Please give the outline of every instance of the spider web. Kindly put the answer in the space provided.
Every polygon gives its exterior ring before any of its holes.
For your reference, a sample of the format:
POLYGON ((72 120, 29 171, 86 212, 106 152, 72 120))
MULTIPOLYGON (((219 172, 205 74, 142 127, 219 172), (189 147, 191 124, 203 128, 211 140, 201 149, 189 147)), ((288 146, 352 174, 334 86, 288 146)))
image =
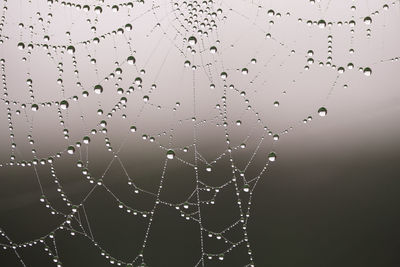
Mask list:
MULTIPOLYGON (((1 229, 3 253, 14 253, 15 266, 39 266, 23 256, 38 247, 55 266, 69 266, 61 245, 65 240, 81 237, 102 256, 104 264, 123 266, 150 266, 156 255, 147 252, 154 242, 156 223, 175 215, 181 223, 190 225, 197 236, 180 231, 184 245, 196 244, 191 266, 223 265, 235 253, 240 260, 228 266, 256 266, 257 262, 253 252, 248 231, 253 196, 256 186, 279 157, 279 143, 299 127, 309 127, 317 118, 328 116, 329 101, 337 91, 347 89, 352 79, 370 79, 376 65, 399 60, 384 54, 380 60, 368 57, 369 47, 354 51, 360 44, 374 42, 374 27, 386 27, 385 16, 397 10, 398 1, 380 1, 372 6, 367 2, 335 3, 331 1, 301 1, 295 4, 288 1, 75 1, 21 1, 3 1, 0 33, 1 41, 2 102, 6 112, 2 128, 2 146, 8 155, 2 155, 1 170, 28 170, 17 181, 35 188, 35 200, 46 213, 46 230, 32 232, 30 240, 15 238, 5 229, 1 229), (128 255, 123 255, 102 237, 102 232, 121 227, 134 227, 132 246, 128 255), (112 226, 96 230, 97 219, 92 219, 108 209, 105 205, 111 205, 112 212, 124 216, 108 222, 112 226), (331 9, 344 8, 342 17, 332 15, 331 9), (119 220, 129 220, 128 224, 120 224, 119 220)), ((172 259, 164 261, 164 266, 175 266, 172 259)))

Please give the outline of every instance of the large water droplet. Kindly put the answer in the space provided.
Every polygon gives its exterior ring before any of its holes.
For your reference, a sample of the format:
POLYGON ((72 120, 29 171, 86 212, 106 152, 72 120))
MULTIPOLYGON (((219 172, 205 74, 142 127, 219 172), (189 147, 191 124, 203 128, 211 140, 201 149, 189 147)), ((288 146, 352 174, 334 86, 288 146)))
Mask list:
POLYGON ((64 100, 60 102, 60 108, 65 110, 66 109, 69 107, 69 103, 65 100, 64 100))
POLYGON ((127 59, 128 64, 132 65, 135 64, 136 61, 134 57, 133 56, 129 56, 127 59))
POLYGON ((192 36, 188 38, 188 41, 190 45, 195 45, 197 43, 197 39, 193 36, 192 36))
POLYGON ((37 111, 39 108, 40 107, 36 104, 32 104, 31 106, 31 110, 33 111, 37 111))
POLYGON ((371 17, 368 16, 364 18, 364 22, 366 25, 370 25, 372 22, 372 21, 371 17))
POLYGON ((94 88, 94 92, 97 94, 101 94, 103 91, 103 87, 100 85, 96 85, 94 88))
POLYGON ((102 9, 100 6, 96 6, 95 9, 94 8, 96 14, 101 14, 103 10, 102 9))
POLYGON ((90 139, 88 136, 85 136, 83 139, 83 143, 85 144, 89 144, 91 140, 90 139))
POLYGON ((17 47, 21 50, 23 50, 25 48, 25 44, 21 42, 19 43, 18 43, 17 47))
POLYGON ((325 20, 319 20, 318 23, 318 27, 321 28, 321 29, 326 27, 326 23, 325 20))
POLYGON ((366 67, 366 69, 365 67, 363 71, 364 75, 369 76, 372 74, 372 70, 368 67, 366 67))
POLYGON ((71 155, 75 153, 75 148, 73 146, 69 146, 67 149, 67 153, 71 155))
POLYGON ((268 160, 271 162, 274 162, 275 161, 277 157, 275 152, 270 152, 268 156, 268 160))
POLYGON ((327 115, 327 109, 325 107, 321 107, 320 109, 319 107, 318 114, 322 117, 323 117, 327 115))
POLYGON ((168 159, 173 159, 175 156, 175 152, 172 150, 168 150, 166 154, 168 159))
POLYGON ((70 54, 74 54, 75 53, 75 49, 74 46, 68 46, 67 48, 67 52, 70 54))

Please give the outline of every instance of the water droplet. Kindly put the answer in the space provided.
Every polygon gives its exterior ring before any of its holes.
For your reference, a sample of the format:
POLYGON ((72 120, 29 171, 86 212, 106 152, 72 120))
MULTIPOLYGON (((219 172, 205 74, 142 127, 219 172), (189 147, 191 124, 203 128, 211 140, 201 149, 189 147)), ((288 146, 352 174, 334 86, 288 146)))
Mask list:
POLYGON ((85 144, 89 144, 91 140, 90 139, 88 136, 85 136, 83 139, 83 143, 85 144))
POLYGON ((364 22, 366 25, 370 25, 372 22, 372 21, 371 17, 368 16, 364 18, 364 22))
POLYGON ((365 67, 363 71, 364 75, 369 76, 372 74, 372 70, 368 67, 366 67, 366 69, 365 67))
POLYGON ((131 24, 127 24, 126 23, 125 28, 127 31, 131 31, 133 27, 132 26, 131 24))
POLYGON ((67 48, 67 52, 70 54, 74 54, 75 53, 75 49, 74 46, 68 46, 67 48))
POLYGON ((134 57, 133 56, 129 56, 127 59, 128 64, 132 65, 135 64, 136 61, 134 57))
POLYGON ((326 23, 325 20, 319 20, 318 23, 318 27, 321 28, 321 29, 326 27, 326 23))
POLYGON ((140 85, 142 83, 142 79, 139 77, 138 76, 135 80, 135 84, 138 85, 140 85))
POLYGON ((69 146, 67 149, 67 153, 71 155, 75 153, 75 148, 73 146, 69 146))
POLYGON ((270 152, 268 156, 268 160, 272 162, 274 162, 275 161, 277 157, 275 152, 270 152))
POLYGON ((100 6, 96 6, 95 9, 94 8, 96 14, 101 14, 102 12, 102 8, 100 6))
POLYGON ((325 107, 321 107, 320 109, 319 107, 318 114, 322 117, 323 117, 327 115, 327 109, 325 107))
POLYGON ((65 100, 64 100, 60 102, 60 108, 65 110, 66 109, 69 107, 69 103, 65 100))
POLYGON ((33 111, 37 111, 39 108, 40 107, 36 104, 32 104, 31 106, 31 110, 33 111))
POLYGON ((97 94, 101 94, 103 91, 103 87, 100 85, 96 85, 94 88, 94 92, 97 94))
POLYGON ((119 7, 117 5, 113 5, 112 7, 112 11, 115 12, 119 11, 119 7))
POLYGON ((248 192, 250 191, 249 185, 247 184, 245 184, 243 188, 243 191, 247 193, 248 192))
POLYGON ((23 50, 25 48, 25 44, 21 42, 20 41, 17 45, 17 47, 21 50, 23 50))
POLYGON ((175 152, 172 150, 168 150, 166 154, 168 159, 173 159, 175 156, 175 152))
POLYGON ((271 9, 269 10, 268 10, 267 14, 270 16, 274 16, 275 15, 275 11, 271 9))
POLYGON ((192 36, 188 38, 188 41, 190 45, 195 45, 197 43, 197 39, 193 36, 192 36))

